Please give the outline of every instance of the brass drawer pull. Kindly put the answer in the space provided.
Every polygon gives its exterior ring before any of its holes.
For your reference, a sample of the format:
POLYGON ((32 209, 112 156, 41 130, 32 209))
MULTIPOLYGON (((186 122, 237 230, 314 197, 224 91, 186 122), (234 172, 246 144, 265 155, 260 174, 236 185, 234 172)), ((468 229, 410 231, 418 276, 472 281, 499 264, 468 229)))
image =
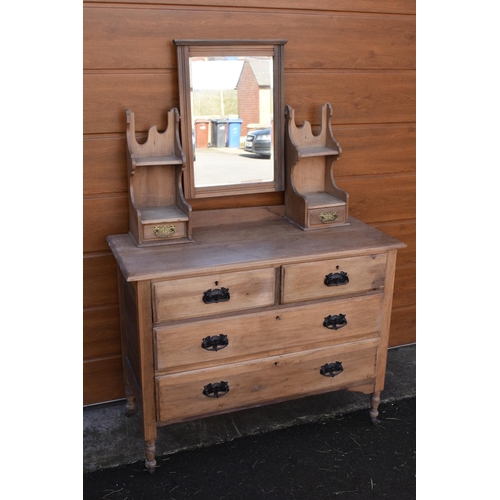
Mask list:
POLYGON ((158 225, 153 227, 153 230, 156 237, 163 238, 167 238, 175 234, 176 230, 175 225, 158 225))
POLYGON ((330 315, 324 318, 323 326, 330 329, 335 330, 337 330, 347 325, 347 321, 346 316, 347 315, 341 314, 337 315, 330 315))
POLYGON ((349 278, 346 272, 342 271, 334 273, 331 273, 325 276, 324 284, 329 287, 334 286, 345 285, 349 283, 349 278))
POLYGON ((333 363, 328 363, 320 367, 320 374, 324 376, 328 376, 333 377, 340 374, 343 370, 342 363, 338 361, 337 361, 333 363))
POLYGON ((221 287, 220 289, 210 289, 204 292, 203 299, 204 304, 224 302, 230 300, 230 294, 228 288, 221 287))
POLYGON ((331 212, 323 212, 319 214, 319 218, 321 222, 327 224, 327 223, 331 223, 337 220, 338 216, 337 212, 333 211, 331 212))
POLYGON ((217 351, 226 348, 229 342, 227 336, 223 334, 213 336, 208 336, 203 339, 201 346, 203 348, 210 351, 217 351))
POLYGON ((203 392, 205 396, 213 398, 218 398, 223 396, 229 392, 229 387, 228 382, 222 381, 219 383, 211 383, 205 386, 203 392))

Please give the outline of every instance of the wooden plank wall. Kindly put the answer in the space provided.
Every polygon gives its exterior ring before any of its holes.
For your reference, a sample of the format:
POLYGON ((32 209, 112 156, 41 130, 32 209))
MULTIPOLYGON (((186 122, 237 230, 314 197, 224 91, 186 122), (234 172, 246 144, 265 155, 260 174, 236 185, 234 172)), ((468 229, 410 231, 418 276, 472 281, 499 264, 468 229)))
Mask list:
POLYGON ((398 259, 390 344, 394 346, 415 342, 415 119, 415 0, 309 0, 195 0, 191 2, 180 0, 84 0, 84 278, 84 405, 124 398, 121 370, 116 274, 116 266, 105 240, 107 235, 125 233, 128 229, 125 148, 125 107, 136 112, 137 130, 145 131, 155 123, 162 130, 166 125, 166 110, 179 106, 176 55, 172 40, 176 38, 283 38, 289 40, 285 47, 285 102, 295 108, 298 124, 304 120, 319 126, 321 105, 329 101, 333 108, 332 128, 344 152, 334 171, 338 185, 349 192, 352 215, 404 241, 408 246, 398 254, 398 259))

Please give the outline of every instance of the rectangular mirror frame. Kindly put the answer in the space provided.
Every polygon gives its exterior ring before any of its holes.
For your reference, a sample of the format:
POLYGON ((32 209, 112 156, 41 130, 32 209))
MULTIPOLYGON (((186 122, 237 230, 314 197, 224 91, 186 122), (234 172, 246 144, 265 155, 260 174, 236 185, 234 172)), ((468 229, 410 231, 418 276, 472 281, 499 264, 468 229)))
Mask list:
POLYGON ((280 191, 284 191, 284 46, 287 40, 221 40, 189 39, 181 40, 177 39, 173 41, 177 48, 180 122, 182 143, 186 159, 186 167, 184 171, 184 197, 190 199, 214 197, 280 191), (274 156, 274 178, 273 182, 236 184, 230 185, 203 187, 195 187, 194 176, 194 154, 191 139, 192 135, 191 112, 189 58, 200 56, 226 56, 230 51, 230 55, 250 55, 273 56, 273 124, 274 156))

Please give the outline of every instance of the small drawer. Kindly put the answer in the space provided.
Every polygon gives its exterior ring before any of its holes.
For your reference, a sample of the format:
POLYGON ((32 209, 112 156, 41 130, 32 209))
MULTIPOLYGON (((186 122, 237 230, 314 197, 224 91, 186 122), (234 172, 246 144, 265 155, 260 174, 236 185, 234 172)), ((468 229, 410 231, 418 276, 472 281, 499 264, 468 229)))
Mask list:
POLYGON ((286 265, 282 267, 282 303, 286 303, 345 295, 384 288, 387 256, 383 253, 365 256, 286 265))
POLYGON ((172 321, 181 319, 212 316, 218 314, 273 305, 275 301, 275 277, 276 273, 274 268, 266 268, 239 272, 215 274, 204 276, 157 282, 152 284, 154 322, 172 321))
POLYGON ((348 387, 361 384, 374 383, 377 345, 376 339, 353 344, 310 350, 298 353, 267 357, 257 360, 176 374, 166 375, 156 378, 156 391, 158 414, 158 421, 162 423, 171 423, 249 407, 348 387))
POLYGON ((344 206, 324 207, 326 208, 310 209, 308 212, 309 222, 309 226, 312 227, 322 226, 327 227, 346 223, 346 209, 345 204, 344 206))
POLYGON ((290 306, 222 318, 205 319, 186 323, 163 325, 154 328, 156 363, 156 370, 166 373, 205 368, 219 364, 244 361, 263 356, 281 354, 319 347, 378 337, 380 328, 383 293, 376 293, 365 296, 311 303, 306 305, 290 306))
POLYGON ((157 223, 145 224, 143 226, 144 241, 161 241, 182 238, 186 237, 186 222, 167 222, 158 224, 157 223))

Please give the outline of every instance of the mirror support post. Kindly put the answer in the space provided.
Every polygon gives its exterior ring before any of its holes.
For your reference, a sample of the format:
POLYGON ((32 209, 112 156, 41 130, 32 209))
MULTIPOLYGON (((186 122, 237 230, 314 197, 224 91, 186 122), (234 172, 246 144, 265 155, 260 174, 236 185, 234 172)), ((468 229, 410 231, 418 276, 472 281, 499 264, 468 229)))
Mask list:
POLYGON ((275 115, 273 118, 273 128, 275 151, 276 157, 275 161, 279 162, 279 166, 275 170, 275 175, 276 191, 280 191, 284 190, 284 167, 285 149, 284 145, 285 129, 284 83, 284 82, 284 44, 278 44, 274 46, 274 67, 273 75, 274 83, 274 97, 276 101, 273 108, 278 111, 279 120, 275 115))
POLYGON ((191 113, 190 84, 189 71, 189 47, 186 45, 177 45, 178 74, 179 86, 179 100, 181 137, 183 140, 182 145, 186 159, 186 166, 183 179, 185 198, 190 199, 195 198, 194 185, 194 173, 193 168, 194 154, 191 141, 187 140, 191 135, 192 126, 190 117, 191 113))

